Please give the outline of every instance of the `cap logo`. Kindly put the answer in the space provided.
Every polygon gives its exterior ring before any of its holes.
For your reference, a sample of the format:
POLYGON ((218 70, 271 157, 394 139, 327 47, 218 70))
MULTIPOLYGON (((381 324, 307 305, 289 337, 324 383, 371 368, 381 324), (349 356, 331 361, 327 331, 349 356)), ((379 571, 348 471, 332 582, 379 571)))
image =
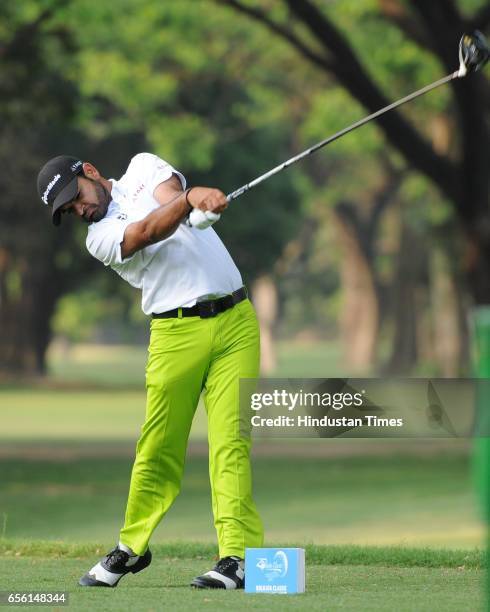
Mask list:
POLYGON ((53 178, 48 184, 44 193, 42 197, 42 201, 47 205, 48 205, 48 198, 49 194, 55 185, 61 177, 61 174, 56 174, 53 178))
POLYGON ((78 160, 80 161, 75 162, 71 167, 71 169, 74 173, 78 167, 82 165, 82 161, 78 160))

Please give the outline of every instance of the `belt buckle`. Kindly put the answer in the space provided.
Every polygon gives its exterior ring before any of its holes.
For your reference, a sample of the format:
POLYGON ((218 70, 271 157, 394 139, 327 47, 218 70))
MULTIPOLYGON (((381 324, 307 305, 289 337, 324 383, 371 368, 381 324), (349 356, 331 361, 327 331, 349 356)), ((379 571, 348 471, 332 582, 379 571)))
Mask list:
POLYGON ((215 301, 209 301, 207 302, 198 302, 197 307, 198 305, 198 310, 200 318, 211 318, 216 316, 219 312, 218 306, 215 301))

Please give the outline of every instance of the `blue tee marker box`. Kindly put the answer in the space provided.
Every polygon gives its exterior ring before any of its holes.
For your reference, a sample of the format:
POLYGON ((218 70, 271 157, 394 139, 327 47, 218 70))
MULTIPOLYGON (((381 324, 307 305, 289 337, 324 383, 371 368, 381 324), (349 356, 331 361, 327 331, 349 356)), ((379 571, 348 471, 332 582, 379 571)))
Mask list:
POLYGON ((245 593, 296 594, 305 592, 305 550, 300 548, 247 548, 245 552, 245 593))

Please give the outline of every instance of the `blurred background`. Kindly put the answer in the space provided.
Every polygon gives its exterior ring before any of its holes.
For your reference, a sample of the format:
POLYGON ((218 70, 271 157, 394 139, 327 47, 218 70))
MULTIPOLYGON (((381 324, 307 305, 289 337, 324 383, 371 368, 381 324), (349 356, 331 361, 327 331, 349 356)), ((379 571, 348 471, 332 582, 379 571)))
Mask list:
MULTIPOLYGON (((35 190, 38 169, 52 156, 67 153, 93 162, 105 177, 120 178, 133 154, 150 150, 183 171, 191 185, 217 186, 227 193, 312 144, 377 109, 457 69, 459 36, 476 28, 490 33, 490 5, 482 0, 182 0, 178 2, 67 0, 4 0, 0 5, 0 454, 0 537, 108 541, 115 538, 122 520, 135 444, 144 415, 144 374, 149 323, 140 310, 140 294, 90 256, 84 246, 86 228, 72 220, 55 229, 35 190)), ((472 366, 474 312, 483 312, 490 301, 489 130, 490 86, 488 70, 442 88, 349 135, 233 202, 216 228, 237 263, 253 297, 262 328, 262 375, 284 377, 490 375, 472 366)), ((470 476, 470 441, 261 440, 255 447, 255 487, 269 542, 416 544, 449 547, 482 546, 483 529, 470 476)), ((214 540, 207 479, 206 419, 200 406, 193 429, 182 495, 154 536, 161 541, 171 538, 214 540)))

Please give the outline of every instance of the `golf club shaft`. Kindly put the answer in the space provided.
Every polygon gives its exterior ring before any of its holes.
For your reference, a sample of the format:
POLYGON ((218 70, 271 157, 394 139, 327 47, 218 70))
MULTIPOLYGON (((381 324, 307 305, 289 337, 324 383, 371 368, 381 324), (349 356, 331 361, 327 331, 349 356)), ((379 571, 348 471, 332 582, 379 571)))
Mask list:
POLYGON ((321 141, 295 156, 282 163, 260 176, 227 195, 227 201, 231 202, 265 180, 336 140, 348 133, 362 126, 381 115, 402 105, 452 80, 461 76, 457 70, 449 75, 423 88, 375 112, 368 116, 345 128, 333 135, 321 141))

